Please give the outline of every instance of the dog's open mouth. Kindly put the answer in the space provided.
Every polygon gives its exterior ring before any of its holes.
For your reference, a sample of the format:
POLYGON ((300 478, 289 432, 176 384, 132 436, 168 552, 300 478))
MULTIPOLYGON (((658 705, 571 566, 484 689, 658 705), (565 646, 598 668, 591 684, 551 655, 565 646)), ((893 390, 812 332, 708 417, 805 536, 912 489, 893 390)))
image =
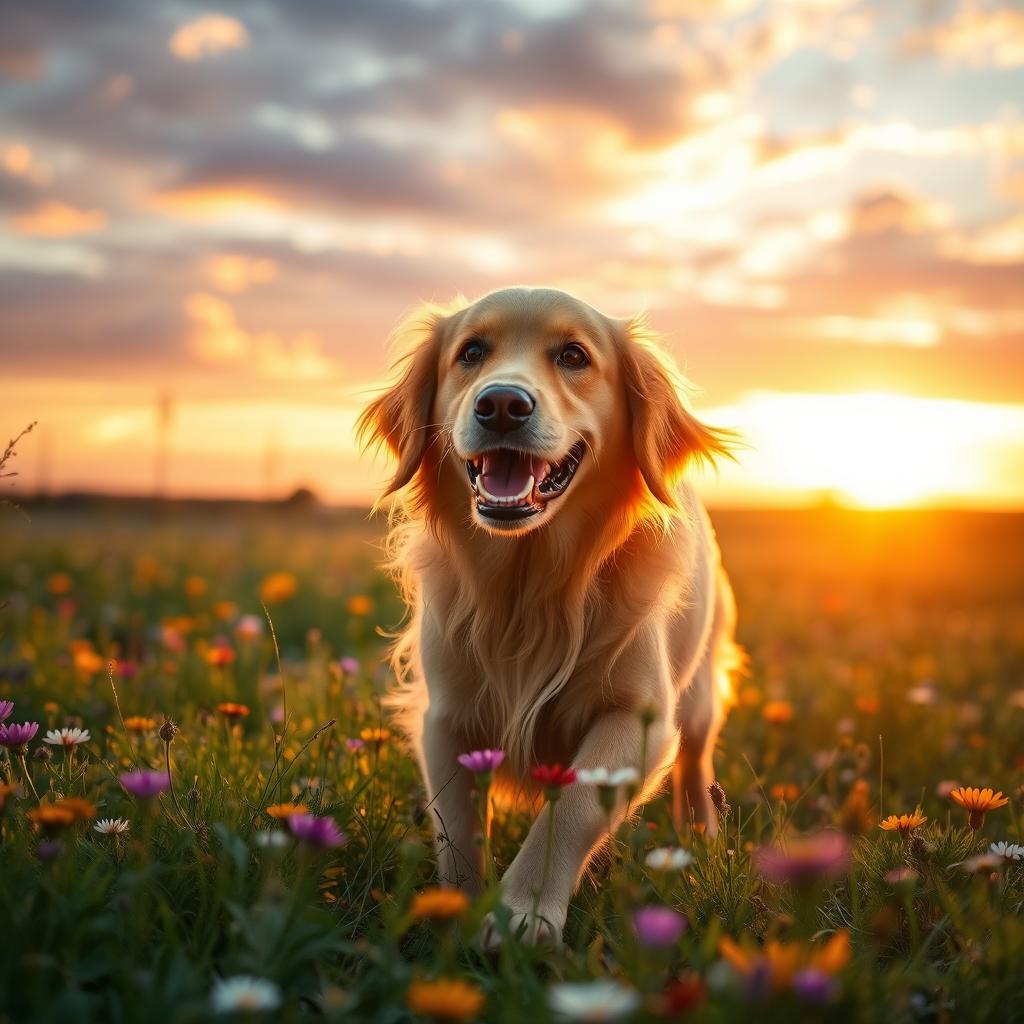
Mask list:
POLYGON ((542 457, 513 449, 499 448, 484 452, 466 462, 467 470, 474 491, 478 513, 488 518, 504 520, 525 519, 542 511, 546 502, 564 493, 575 475, 586 448, 581 441, 573 445, 563 459, 556 463, 551 463, 542 457))

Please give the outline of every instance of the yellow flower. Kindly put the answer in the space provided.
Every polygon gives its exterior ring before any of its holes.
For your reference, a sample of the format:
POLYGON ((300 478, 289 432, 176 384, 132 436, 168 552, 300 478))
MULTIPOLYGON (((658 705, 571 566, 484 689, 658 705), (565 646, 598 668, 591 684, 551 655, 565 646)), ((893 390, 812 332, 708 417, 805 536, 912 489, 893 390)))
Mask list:
POLYGON ((349 614, 356 616, 364 616, 370 614, 373 609, 373 600, 366 595, 354 595, 347 600, 346 607, 349 614))
POLYGON ((390 731, 385 728, 365 728, 361 730, 360 736, 365 742, 381 744, 390 737, 390 731))
POLYGON ((156 723, 154 719, 144 716, 135 715, 124 718, 124 726, 128 731, 141 733, 152 731, 156 728, 156 723))
POLYGON ((410 914, 413 919, 423 919, 442 920, 460 916, 468 909, 469 901, 465 893, 457 889, 445 887, 433 887, 425 890, 415 895, 410 906, 410 914))
POLYGON ((467 1020, 477 1015, 484 1004, 485 998, 484 993, 476 986, 458 979, 441 979, 434 981, 414 981, 410 986, 407 993, 407 1004, 414 1013, 444 1020, 467 1020))
POLYGON ((791 703, 785 700, 771 700, 766 703, 762 710, 762 718, 771 724, 782 725, 787 724, 794 718, 794 709, 791 703))
POLYGON ((284 819, 294 815, 301 815, 309 813, 306 805, 286 802, 278 804, 271 805, 265 808, 265 813, 276 819, 284 819))
POLYGON ((927 817, 921 814, 919 809, 912 814, 890 815, 878 824, 880 828, 887 831, 898 831, 905 836, 927 821, 927 817))
POLYGON ((266 576, 260 584, 260 596, 265 603, 269 604, 282 602, 292 597, 297 589, 297 580, 293 573, 281 571, 272 573, 266 576))
POLYGON ((980 828, 984 820, 985 813, 1005 806, 1009 803, 1009 799, 1003 796, 1001 791, 994 793, 991 788, 960 787, 951 791, 950 796, 953 801, 969 811, 969 823, 971 828, 975 830, 980 828))
POLYGON ((245 717, 250 714, 250 710, 247 705, 231 702, 225 702, 217 705, 217 711, 228 719, 245 717))

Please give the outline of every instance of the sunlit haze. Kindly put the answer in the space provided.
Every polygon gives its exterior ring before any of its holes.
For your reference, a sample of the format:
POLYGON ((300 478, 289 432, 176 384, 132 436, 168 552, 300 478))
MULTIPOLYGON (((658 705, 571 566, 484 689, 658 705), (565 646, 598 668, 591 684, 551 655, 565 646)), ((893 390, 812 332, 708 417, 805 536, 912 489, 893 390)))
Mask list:
POLYGON ((397 0, 388 3, 126 4, 103 0, 71 6, 54 1, 7 7, 0 51, 0 432, 39 424, 19 448, 20 489, 278 497, 306 484, 329 502, 368 502, 387 475, 387 464, 358 456, 353 435, 355 416, 386 375, 388 331, 413 304, 524 283, 562 287, 617 317, 645 310, 695 388, 692 402, 704 420, 742 433, 738 460, 700 478, 707 500, 722 505, 794 504, 1024 506, 1024 13, 1017 4, 717 0, 479 3, 469 0, 397 0))

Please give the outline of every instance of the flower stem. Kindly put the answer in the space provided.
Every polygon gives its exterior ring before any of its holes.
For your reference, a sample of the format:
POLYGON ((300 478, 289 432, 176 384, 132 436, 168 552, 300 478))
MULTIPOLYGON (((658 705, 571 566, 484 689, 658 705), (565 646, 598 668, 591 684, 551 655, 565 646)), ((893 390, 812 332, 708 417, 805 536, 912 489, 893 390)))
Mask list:
POLYGON ((37 802, 41 802, 30 772, 27 767, 26 759, 24 754, 20 754, 19 759, 22 772, 37 802))

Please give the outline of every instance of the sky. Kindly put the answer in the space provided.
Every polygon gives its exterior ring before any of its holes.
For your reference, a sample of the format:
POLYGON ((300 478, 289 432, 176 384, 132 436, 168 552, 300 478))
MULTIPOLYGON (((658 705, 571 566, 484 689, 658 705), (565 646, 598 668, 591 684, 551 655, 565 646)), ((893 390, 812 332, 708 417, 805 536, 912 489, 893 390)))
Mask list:
POLYGON ((411 306, 516 284, 562 287, 614 317, 644 311, 695 388, 693 406, 706 421, 742 431, 740 459, 699 482, 710 504, 950 505, 1024 508, 1024 7, 1021 3, 863 0, 505 0, 264 0, 208 6, 184 0, 36 0, 3 5, 0 75, 0 435, 39 421, 19 450, 20 488, 274 497, 306 484, 331 503, 368 502, 388 473, 387 463, 359 457, 352 432, 356 415, 387 375, 389 331, 411 306))

